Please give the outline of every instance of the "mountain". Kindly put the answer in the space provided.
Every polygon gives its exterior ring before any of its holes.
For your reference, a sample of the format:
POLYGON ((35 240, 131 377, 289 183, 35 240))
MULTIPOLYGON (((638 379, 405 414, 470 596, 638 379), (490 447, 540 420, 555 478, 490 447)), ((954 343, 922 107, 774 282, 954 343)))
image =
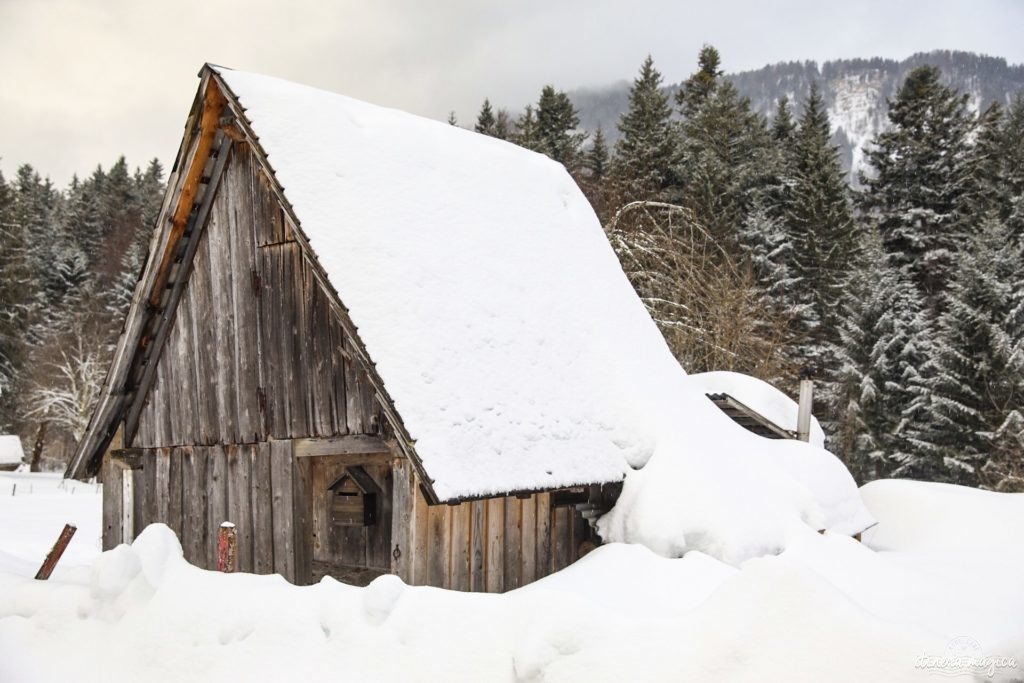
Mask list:
MULTIPOLYGON (((977 110, 996 100, 1003 104, 1024 90, 1024 65, 1009 65, 1005 59, 957 51, 934 51, 914 55, 901 61, 881 58, 833 60, 819 64, 813 61, 780 63, 753 70, 726 75, 742 94, 750 98, 754 108, 770 118, 780 97, 784 95, 799 105, 806 97, 812 82, 817 81, 823 92, 832 124, 835 142, 840 146, 844 167, 856 173, 863 166, 863 148, 886 124, 887 98, 893 97, 908 71, 922 64, 938 66, 942 71, 945 82, 970 95, 971 106, 977 110)), ((611 142, 617 137, 617 121, 627 107, 629 83, 622 81, 602 89, 579 89, 569 93, 580 113, 581 127, 592 132, 600 124, 611 142)), ((679 88, 677 84, 665 88, 673 94, 679 88)))

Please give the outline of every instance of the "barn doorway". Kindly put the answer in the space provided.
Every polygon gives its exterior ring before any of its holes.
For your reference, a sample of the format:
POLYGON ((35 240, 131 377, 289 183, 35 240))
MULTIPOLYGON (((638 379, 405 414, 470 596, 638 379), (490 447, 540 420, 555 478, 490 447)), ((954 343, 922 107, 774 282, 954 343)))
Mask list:
POLYGON ((312 468, 313 508, 312 568, 314 582, 327 575, 350 584, 365 585, 381 574, 389 573, 391 564, 391 532, 393 477, 391 463, 370 459, 357 460, 349 456, 321 456, 313 459, 312 468))

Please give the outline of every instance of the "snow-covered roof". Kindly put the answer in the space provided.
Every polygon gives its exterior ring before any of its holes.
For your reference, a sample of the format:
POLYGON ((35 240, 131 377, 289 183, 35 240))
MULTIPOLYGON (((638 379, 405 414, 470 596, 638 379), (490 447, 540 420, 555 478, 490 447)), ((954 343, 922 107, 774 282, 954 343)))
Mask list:
MULTIPOLYGON (((738 400, 782 428, 792 432, 796 432, 799 406, 794 400, 777 388, 761 379, 740 373, 727 371, 715 371, 688 375, 687 382, 707 394, 724 393, 738 400)), ((817 419, 812 415, 810 433, 810 443, 824 448, 824 433, 817 419)))
POLYGON ((643 462, 650 455, 670 394, 684 375, 623 272, 590 205, 564 168, 542 155, 456 127, 278 79, 220 68, 218 73, 241 104, 307 239, 350 315, 440 500, 622 479, 631 462, 643 462))
POLYGON ((0 465, 9 465, 21 463, 24 457, 22 446, 20 439, 17 435, 0 435, 0 465))

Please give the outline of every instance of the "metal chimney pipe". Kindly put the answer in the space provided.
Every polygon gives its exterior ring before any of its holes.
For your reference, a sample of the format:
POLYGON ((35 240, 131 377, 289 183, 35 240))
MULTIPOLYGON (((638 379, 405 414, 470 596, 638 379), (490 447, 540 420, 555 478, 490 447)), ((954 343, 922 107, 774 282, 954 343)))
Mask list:
POLYGON ((813 380, 806 374, 802 373, 799 386, 799 402, 797 426, 797 438, 802 441, 809 442, 813 397, 813 380))

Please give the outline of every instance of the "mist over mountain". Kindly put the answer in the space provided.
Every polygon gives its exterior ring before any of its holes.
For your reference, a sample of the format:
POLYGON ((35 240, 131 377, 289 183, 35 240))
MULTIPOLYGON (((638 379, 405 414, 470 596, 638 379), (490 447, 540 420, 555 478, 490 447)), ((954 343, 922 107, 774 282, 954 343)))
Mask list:
MULTIPOLYGON (((780 63, 727 75, 742 94, 750 98, 753 108, 771 119, 779 97, 786 96, 799 108, 808 93, 812 82, 818 82, 827 105, 835 142, 839 145, 844 169, 856 172, 863 166, 863 148, 886 124, 887 98, 893 97, 908 71, 925 63, 941 68, 944 82, 969 95, 971 107, 976 110, 986 107, 993 99, 1005 105, 1018 93, 1024 91, 1024 65, 1010 65, 1005 59, 967 52, 938 50, 914 55, 904 60, 877 58, 829 60, 820 64, 813 61, 780 63)), ((581 127, 592 132, 600 125, 609 141, 613 142, 618 137, 617 122, 627 107, 630 82, 622 81, 602 89, 578 89, 568 94, 579 111, 581 127)), ((674 84, 665 89, 673 94, 680 85, 674 84)))

